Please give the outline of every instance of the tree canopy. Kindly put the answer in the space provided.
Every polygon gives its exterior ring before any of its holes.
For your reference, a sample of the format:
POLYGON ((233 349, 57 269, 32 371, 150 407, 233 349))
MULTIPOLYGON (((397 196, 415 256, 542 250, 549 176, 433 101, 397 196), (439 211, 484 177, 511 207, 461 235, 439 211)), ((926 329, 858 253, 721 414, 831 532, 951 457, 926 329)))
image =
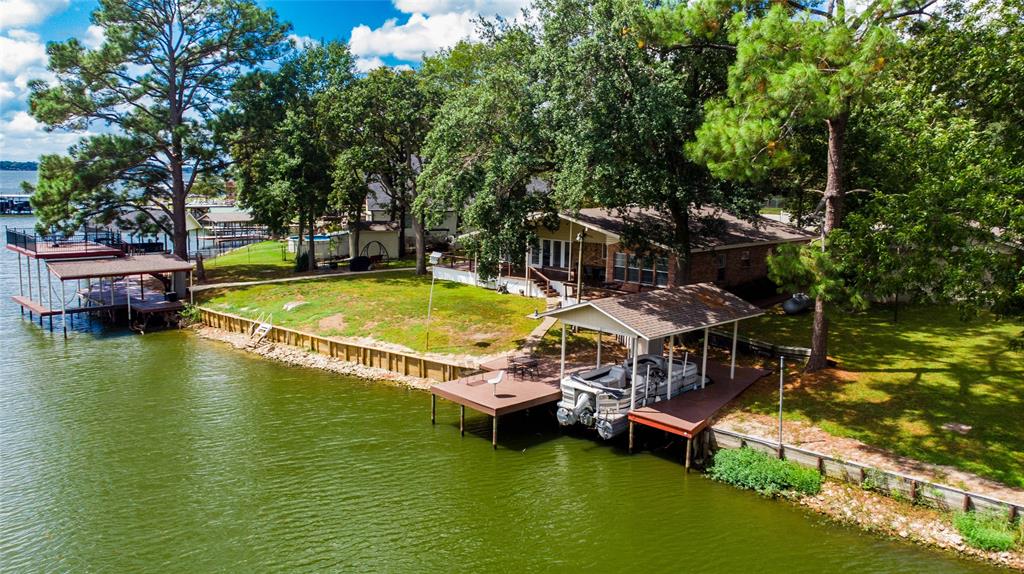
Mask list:
POLYGON ((92 125, 106 125, 111 132, 88 136, 70 149, 68 158, 44 156, 33 200, 42 226, 69 231, 90 220, 110 221, 132 209, 172 236, 175 254, 186 258, 185 199, 197 181, 222 169, 222 159, 214 147, 208 123, 231 85, 244 70, 280 56, 287 48, 286 35, 290 26, 278 22, 275 13, 249 0, 192 0, 154 1, 101 0, 91 20, 104 31, 104 41, 97 49, 88 49, 76 39, 48 44, 49 70, 57 77, 54 85, 38 80, 31 83, 30 113, 50 129, 83 129, 92 125))

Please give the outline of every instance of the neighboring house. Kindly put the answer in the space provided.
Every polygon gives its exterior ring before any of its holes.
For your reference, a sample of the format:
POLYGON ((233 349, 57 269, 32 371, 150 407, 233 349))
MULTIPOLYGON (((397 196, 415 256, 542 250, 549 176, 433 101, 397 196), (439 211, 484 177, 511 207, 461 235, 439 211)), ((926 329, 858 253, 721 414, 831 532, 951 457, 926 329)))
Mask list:
MULTIPOLYGON (((378 183, 369 183, 370 191, 367 195, 364 218, 368 222, 388 222, 397 221, 399 214, 393 212, 390 205, 390 200, 378 183)), ((448 237, 457 235, 459 220, 457 210, 447 210, 439 224, 425 228, 427 242, 444 242, 448 237)), ((414 235, 411 216, 407 214, 402 222, 405 240, 409 249, 414 249, 414 235)))
POLYGON ((606 286, 625 291, 637 291, 645 286, 654 287, 675 286, 685 283, 711 282, 726 288, 736 287, 767 276, 767 257, 779 244, 810 241, 815 235, 796 227, 762 217, 753 222, 725 213, 715 213, 710 210, 696 214, 691 223, 691 275, 688 282, 676 277, 675 257, 666 248, 659 254, 642 258, 633 255, 620 244, 628 220, 641 225, 667 225, 665 217, 651 210, 631 209, 620 215, 619 211, 600 208, 586 208, 575 214, 560 214, 558 228, 550 229, 538 221, 536 232, 539 241, 529 251, 527 257, 530 267, 553 281, 576 281, 580 266, 580 236, 582 231, 582 271, 585 284, 606 286))

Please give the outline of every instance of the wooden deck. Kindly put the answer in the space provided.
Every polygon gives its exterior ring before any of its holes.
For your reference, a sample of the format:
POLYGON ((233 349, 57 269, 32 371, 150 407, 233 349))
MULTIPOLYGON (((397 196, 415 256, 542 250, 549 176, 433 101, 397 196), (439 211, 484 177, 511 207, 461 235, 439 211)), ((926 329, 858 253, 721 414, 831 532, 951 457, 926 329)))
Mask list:
POLYGON ((707 373, 714 383, 703 388, 681 394, 668 401, 663 401, 631 411, 628 416, 631 422, 658 429, 687 438, 691 438, 705 428, 719 411, 758 380, 773 371, 753 368, 736 367, 735 379, 729 380, 729 366, 708 362, 707 373))
POLYGON ((491 416, 500 416, 560 400, 558 363, 551 361, 542 361, 538 368, 538 375, 534 378, 513 377, 506 371, 505 379, 494 388, 483 379, 493 377, 504 368, 433 385, 430 393, 491 416))
MULTIPOLYGON (((497 372, 506 370, 507 360, 503 358, 483 364, 484 373, 436 384, 431 387, 431 423, 436 422, 436 398, 441 397, 460 405, 460 432, 465 433, 465 407, 492 416, 492 447, 497 448, 498 417, 520 411, 533 407, 557 402, 561 398, 559 362, 550 360, 540 360, 534 377, 511 376, 507 371, 504 380, 494 388, 483 379, 494 377, 497 372)), ((568 364, 565 372, 570 372, 568 364)), ((573 368, 582 368, 581 364, 573 368)))
POLYGON ((33 250, 10 244, 5 247, 10 250, 32 258, 41 259, 75 259, 92 258, 121 257, 125 255, 123 251, 103 244, 91 241, 73 241, 61 244, 55 244, 39 241, 35 245, 33 250))

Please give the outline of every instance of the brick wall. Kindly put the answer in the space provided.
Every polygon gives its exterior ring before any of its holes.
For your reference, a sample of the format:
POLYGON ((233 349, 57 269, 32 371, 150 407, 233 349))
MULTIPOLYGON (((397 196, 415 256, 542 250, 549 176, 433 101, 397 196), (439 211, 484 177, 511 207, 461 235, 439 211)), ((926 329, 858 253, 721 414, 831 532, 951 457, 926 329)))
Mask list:
MULTIPOLYGON (((697 252, 692 255, 691 274, 690 283, 712 282, 724 287, 733 287, 767 276, 767 257, 774 249, 775 245, 760 245, 731 249, 721 249, 711 252, 697 252), (725 256, 724 278, 720 280, 719 269, 717 263, 718 256, 725 256), (744 252, 748 254, 746 262, 743 256, 744 252)), ((618 245, 609 245, 607 262, 605 260, 606 280, 613 281, 614 254, 620 250, 618 245)), ((671 257, 669 264, 669 285, 677 285, 675 257, 671 257)))

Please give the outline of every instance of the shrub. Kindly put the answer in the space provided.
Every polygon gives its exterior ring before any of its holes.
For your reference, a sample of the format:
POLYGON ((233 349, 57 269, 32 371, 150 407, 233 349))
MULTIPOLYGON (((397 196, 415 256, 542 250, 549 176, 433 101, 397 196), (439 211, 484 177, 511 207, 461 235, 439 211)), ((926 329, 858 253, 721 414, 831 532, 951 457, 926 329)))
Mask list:
POLYGON ((179 314, 182 320, 183 320, 187 323, 197 323, 201 321, 201 313, 198 306, 186 304, 179 314))
POLYGON ((968 545, 984 550, 1007 551, 1013 547, 1017 537, 1015 526, 1008 522, 1005 516, 995 513, 961 512, 955 515, 954 524, 968 545))
POLYGON ((747 448, 730 450, 721 450, 715 454, 712 465, 708 472, 713 479, 744 488, 750 489, 767 496, 787 495, 791 494, 812 495, 820 492, 822 479, 817 470, 801 467, 791 461, 784 460, 747 448))

